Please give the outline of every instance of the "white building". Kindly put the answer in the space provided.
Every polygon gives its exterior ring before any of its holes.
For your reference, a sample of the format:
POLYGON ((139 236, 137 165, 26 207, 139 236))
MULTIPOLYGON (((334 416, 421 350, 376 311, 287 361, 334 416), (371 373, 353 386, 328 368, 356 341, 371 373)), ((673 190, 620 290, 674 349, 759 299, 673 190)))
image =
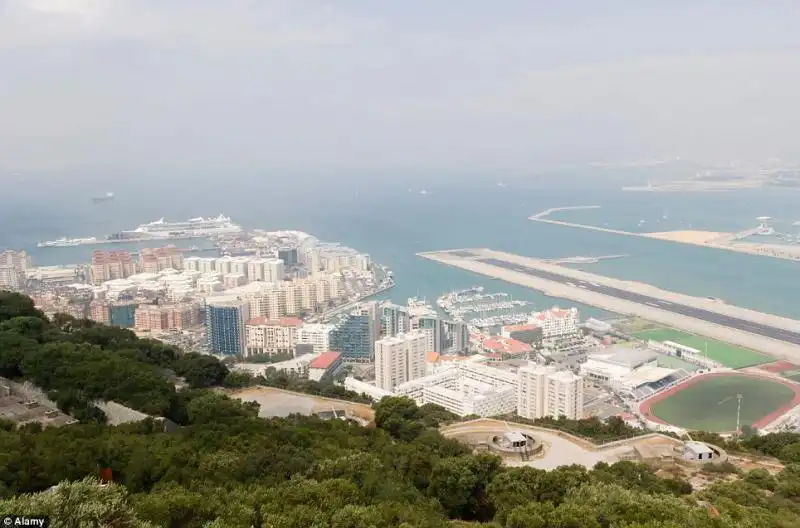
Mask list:
POLYGON ((475 414, 484 417, 513 413, 516 407, 515 388, 516 376, 509 372, 484 365, 476 361, 468 360, 450 363, 438 369, 435 373, 400 385, 395 390, 395 394, 407 396, 415 400, 418 405, 434 403, 460 416, 475 414))
POLYGON ((298 331, 303 323, 300 318, 287 317, 271 320, 264 317, 256 317, 248 321, 246 325, 246 347, 245 356, 260 355, 294 354, 295 347, 298 342, 298 331))
POLYGON ((568 371, 559 371, 555 368, 531 364, 525 367, 520 368, 517 374, 518 378, 517 391, 517 414, 525 418, 535 419, 547 416, 557 417, 565 416, 569 419, 581 419, 583 415, 583 378, 568 371))
POLYGON ((329 351, 330 347, 330 334, 336 325, 317 323, 306 323, 297 329, 297 344, 305 344, 312 345, 315 354, 320 354, 329 351))
POLYGON ((357 379, 352 377, 347 377, 344 381, 344 385, 345 389, 361 394, 364 394, 375 401, 379 401, 384 397, 393 395, 392 391, 388 391, 379 388, 374 385, 357 379))
POLYGON ((25 251, 17 251, 7 250, 0 253, 0 290, 5 289, 15 291, 22 289, 26 283, 26 271, 31 265, 31 260, 25 251))
POLYGON ((396 336, 383 338, 375 342, 375 365, 376 387, 386 390, 391 390, 401 384, 424 376, 426 369, 426 355, 428 336, 422 331, 413 331, 408 333, 401 333, 396 336))
POLYGON ((533 314, 528 322, 536 325, 542 328, 542 339, 551 339, 564 337, 576 334, 579 330, 579 316, 577 308, 563 309, 554 306, 554 308, 533 314))

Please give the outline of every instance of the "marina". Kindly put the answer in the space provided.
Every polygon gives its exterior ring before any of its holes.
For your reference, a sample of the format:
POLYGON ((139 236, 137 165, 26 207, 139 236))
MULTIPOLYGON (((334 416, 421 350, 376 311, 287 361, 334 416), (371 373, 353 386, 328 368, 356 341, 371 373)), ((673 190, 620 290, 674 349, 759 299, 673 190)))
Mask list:
POLYGON ((520 309, 530 305, 529 301, 515 300, 506 292, 492 293, 484 293, 483 286, 476 286, 465 290, 451 292, 438 298, 437 304, 441 309, 456 321, 465 323, 469 326, 478 329, 507 325, 525 323, 532 314, 520 312, 520 309))

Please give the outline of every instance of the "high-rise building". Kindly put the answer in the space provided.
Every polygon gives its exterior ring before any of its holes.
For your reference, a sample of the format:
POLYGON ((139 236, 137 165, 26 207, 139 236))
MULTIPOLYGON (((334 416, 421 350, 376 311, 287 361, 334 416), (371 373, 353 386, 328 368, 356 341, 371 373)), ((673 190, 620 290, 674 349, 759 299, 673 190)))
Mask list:
POLYGON ((173 245, 169 245, 164 247, 153 249, 149 248, 145 248, 140 251, 139 258, 139 266, 141 271, 145 273, 157 273, 166 269, 184 269, 184 264, 183 251, 173 245))
POLYGON ((461 321, 441 320, 440 324, 442 328, 441 334, 442 344, 441 343, 442 352, 450 354, 465 352, 469 346, 469 332, 467 324, 461 321))
POLYGON ((107 325, 111 323, 110 316, 109 304, 102 300, 92 300, 89 306, 89 318, 93 321, 107 325))
POLYGON ((206 297, 205 319, 206 333, 208 347, 214 354, 231 356, 236 355, 244 355, 246 348, 246 341, 245 322, 249 319, 248 314, 249 306, 247 301, 231 296, 206 297))
POLYGON ((298 330, 303 324, 301 319, 294 317, 283 317, 276 320, 270 320, 263 316, 250 319, 246 324, 246 356, 261 355, 293 354, 297 343, 298 330))
POLYGON ((26 286, 26 270, 31 267, 31 259, 25 251, 21 251, 5 250, 0 253, 0 290, 20 291, 26 286))
POLYGON ((176 329, 182 329, 197 326, 200 322, 200 305, 195 302, 187 302, 185 303, 154 305, 141 305, 137 307, 135 314, 135 323, 134 328, 138 331, 160 331, 176 329))
POLYGON ((25 275, 23 271, 13 266, 0 265, 0 290, 19 291, 25 284, 25 275))
POLYGON ((93 284, 97 285, 110 280, 117 279, 126 278, 136 273, 136 266, 134 261, 129 252, 123 250, 109 251, 97 250, 93 252, 91 262, 91 272, 93 284))
POLYGON ((336 320, 330 334, 330 350, 341 352, 343 361, 347 362, 366 363, 372 362, 374 355, 375 334, 373 328, 374 322, 368 313, 361 313, 354 311, 353 313, 340 315, 336 320))
POLYGON ((25 271, 32 266, 31 257, 24 251, 5 250, 5 251, 0 252, 0 266, 6 266, 11 267, 25 271))
POLYGON ((412 331, 408 333, 402 333, 392 337, 386 337, 377 341, 375 345, 375 364, 376 386, 381 389, 390 390, 403 383, 426 376, 426 356, 428 340, 428 335, 422 331, 412 331))
POLYGON ((135 314, 137 307, 137 303, 130 301, 125 302, 111 303, 108 308, 109 310, 109 314, 110 324, 126 328, 133 328, 135 324, 135 314))
POLYGON ((570 419, 581 419, 583 415, 583 378, 565 370, 559 371, 557 368, 531 364, 518 370, 517 395, 517 414, 523 418, 535 419, 547 416, 555 417, 564 416, 570 419))
POLYGON ((381 337, 394 336, 400 333, 404 333, 410 331, 410 326, 409 313, 407 307, 402 306, 386 301, 380 304, 381 316, 381 337))
POLYGON ((280 248, 278 251, 278 258, 284 262, 285 266, 289 267, 298 265, 298 252, 296 248, 280 248))

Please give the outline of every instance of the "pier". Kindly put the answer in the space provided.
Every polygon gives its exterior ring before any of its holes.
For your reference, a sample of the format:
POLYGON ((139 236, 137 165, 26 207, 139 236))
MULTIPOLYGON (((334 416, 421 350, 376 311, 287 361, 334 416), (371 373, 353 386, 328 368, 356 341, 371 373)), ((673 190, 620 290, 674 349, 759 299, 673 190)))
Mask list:
POLYGON ((539 291, 551 296, 593 306, 619 314, 636 316, 674 328, 726 342, 800 363, 800 321, 721 303, 708 299, 662 290, 650 285, 616 279, 556 265, 546 261, 485 249, 461 249, 445 251, 420 253, 418 256, 539 291))
MULTIPOLYGON (((626 236, 638 237, 664 241, 719 249, 753 255, 796 261, 800 260, 800 247, 794 246, 771 244, 760 244, 748 242, 742 242, 743 239, 761 232, 761 226, 735 233, 708 233, 709 238, 702 240, 671 238, 669 233, 640 233, 590 225, 549 219, 548 216, 557 211, 595 209, 601 206, 576 206, 551 208, 531 216, 529 220, 548 224, 626 236)), ((693 233, 702 234, 704 231, 694 231, 693 233)))

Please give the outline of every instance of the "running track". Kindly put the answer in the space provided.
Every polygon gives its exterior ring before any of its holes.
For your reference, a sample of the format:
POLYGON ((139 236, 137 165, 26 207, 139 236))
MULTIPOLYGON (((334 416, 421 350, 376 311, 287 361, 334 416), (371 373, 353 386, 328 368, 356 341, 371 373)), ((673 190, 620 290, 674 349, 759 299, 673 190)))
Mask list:
POLYGON ((695 376, 687 381, 642 402, 639 406, 640 413, 649 420, 659 424, 671 425, 652 414, 652 406, 662 401, 680 391, 695 384, 702 379, 707 379, 711 377, 728 376, 746 376, 763 380, 769 380, 786 385, 794 391, 794 397, 792 401, 765 416, 753 423, 753 427, 761 429, 787 412, 800 403, 800 386, 787 380, 771 377, 760 376, 743 373, 712 373, 695 376))

